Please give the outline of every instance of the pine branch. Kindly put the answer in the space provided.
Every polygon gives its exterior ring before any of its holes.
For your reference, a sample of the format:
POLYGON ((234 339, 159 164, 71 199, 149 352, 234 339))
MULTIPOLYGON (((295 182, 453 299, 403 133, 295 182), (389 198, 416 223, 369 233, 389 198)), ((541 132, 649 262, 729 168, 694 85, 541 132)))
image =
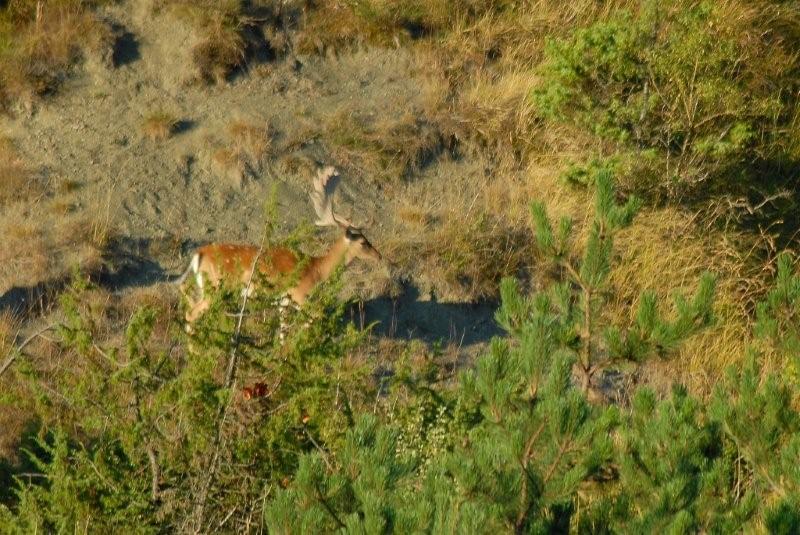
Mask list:
POLYGON ((528 464, 532 455, 533 447, 544 428, 546 423, 544 420, 533 434, 529 438, 526 444, 521 464, 523 469, 524 477, 522 485, 520 500, 520 509, 515 524, 516 531, 519 533, 524 525, 524 522, 528 515, 532 504, 528 499, 528 485, 530 477, 528 469, 528 464))
POLYGON ((345 528, 346 526, 339 518, 336 513, 327 501, 323 495, 317 483, 315 481, 314 488, 316 493, 318 501, 322 504, 326 511, 334 520, 340 528, 345 528))
POLYGON ((544 485, 548 482, 553 475, 564 454, 568 451, 568 441, 564 441, 559 445, 559 449, 556 457, 546 473, 543 479, 544 485))

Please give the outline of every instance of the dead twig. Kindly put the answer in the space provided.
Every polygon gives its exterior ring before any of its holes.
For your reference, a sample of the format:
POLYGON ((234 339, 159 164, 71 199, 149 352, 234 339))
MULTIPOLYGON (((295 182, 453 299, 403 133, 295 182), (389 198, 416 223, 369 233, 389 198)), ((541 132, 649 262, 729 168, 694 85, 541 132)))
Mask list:
MULTIPOLYGON (((222 430, 234 396, 229 396, 225 406, 220 408, 218 416, 218 422, 213 444, 214 453, 209 464, 208 474, 200 490, 200 496, 194 512, 195 522, 195 533, 201 533, 207 496, 216 474, 222 441, 222 430)), ((225 376, 224 388, 229 389, 233 386, 238 359, 238 347, 245 310, 253 281, 253 277, 257 269, 258 262, 264 250, 266 236, 264 236, 253 261, 253 266, 242 296, 242 303, 238 315, 236 327, 232 339, 232 345, 225 376)))

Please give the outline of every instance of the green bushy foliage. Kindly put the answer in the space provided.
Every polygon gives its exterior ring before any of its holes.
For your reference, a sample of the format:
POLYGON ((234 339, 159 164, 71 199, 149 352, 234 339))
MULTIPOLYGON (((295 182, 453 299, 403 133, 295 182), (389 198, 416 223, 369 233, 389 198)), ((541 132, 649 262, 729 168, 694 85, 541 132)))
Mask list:
MULTIPOLYGON (((661 400, 647 388, 633 396, 630 408, 592 406, 573 380, 574 369, 581 373, 581 329, 574 326, 580 314, 568 314, 575 296, 569 289, 602 282, 611 266, 613 230, 630 219, 635 205, 616 206, 607 175, 594 179, 598 189, 598 222, 585 253, 587 267, 573 266, 573 286, 555 283, 552 289, 524 299, 514 284, 506 280, 498 318, 510 337, 493 341, 489 351, 462 375, 454 392, 458 405, 474 416, 450 430, 449 445, 434 457, 408 456, 399 440, 398 430, 368 421, 348 438, 348 448, 322 460, 317 453, 303 459, 296 481, 267 510, 267 524, 280 534, 310 529, 341 532, 364 531, 378 533, 507 532, 526 533, 583 532, 589 533, 702 532, 722 533, 765 526, 773 532, 789 533, 797 529, 797 509, 796 428, 798 415, 779 377, 764 378, 754 359, 747 368, 731 372, 729 381, 719 386, 710 409, 676 385, 670 398, 661 400), (373 496, 356 495, 356 489, 371 488, 373 496)), ((659 318, 652 296, 644 296, 633 326, 623 331, 610 328, 590 343, 590 359, 602 361, 603 355, 624 354, 632 358, 667 350, 709 322, 713 284, 706 278, 694 300, 677 300, 677 318, 671 321, 659 318)), ((536 213, 539 245, 557 258, 571 259, 567 245, 571 226, 565 222, 554 232, 543 213, 536 213)), ((438 411, 428 418, 436 428, 438 411)))
POLYGON ((185 353, 157 342, 152 335, 159 319, 152 309, 143 308, 130 317, 123 342, 102 348, 96 341, 92 319, 82 305, 83 294, 92 287, 79 283, 61 298, 65 319, 60 329, 61 342, 72 363, 50 387, 42 387, 49 381, 31 366, 21 366, 28 386, 38 400, 37 414, 43 422, 41 453, 33 455, 44 480, 17 480, 15 513, 6 525, 12 531, 27 532, 31 529, 62 532, 72 526, 104 527, 112 531, 160 532, 168 527, 206 531, 230 521, 230 529, 241 529, 241 524, 259 516, 264 498, 293 475, 303 452, 338 447, 361 404, 374 399, 374 389, 363 361, 345 357, 353 352, 364 336, 350 327, 342 328, 344 305, 335 298, 339 283, 327 285, 300 312, 291 317, 292 331, 284 346, 277 342, 278 323, 275 304, 280 292, 265 292, 250 301, 241 329, 237 329, 240 292, 221 291, 191 337, 184 339, 178 324, 171 335, 187 344, 185 353), (249 382, 265 382, 268 391, 258 399, 245 400, 239 390, 249 382))
POLYGON ((402 503, 402 481, 406 481, 412 466, 401 461, 396 454, 397 432, 389 428, 379 426, 374 418, 364 417, 349 433, 335 460, 342 471, 331 470, 331 462, 324 454, 314 453, 303 458, 291 489, 280 493, 265 513, 266 523, 271 533, 330 533, 339 529, 354 533, 386 533, 405 525, 412 519, 402 519, 396 513, 402 503))
POLYGON ((763 349, 776 353, 786 362, 788 374, 797 380, 800 367, 800 318, 796 315, 800 304, 800 278, 794 272, 792 257, 786 252, 777 257, 777 272, 773 287, 767 294, 765 298, 758 306, 756 312, 755 334, 763 349))
POLYGON ((764 376, 755 358, 743 369, 731 371, 708 407, 677 385, 669 398, 660 401, 652 389, 639 390, 629 407, 593 407, 572 381, 573 354, 560 348, 561 324, 531 315, 529 326, 525 320, 504 339, 496 339, 474 368, 461 377, 456 393, 463 405, 476 408, 478 417, 455 438, 453 447, 426 465, 402 455, 396 428, 368 419, 349 432, 346 447, 325 457, 312 453, 304 457, 294 482, 266 511, 266 524, 277 534, 303 531, 393 533, 567 533, 669 533, 759 531, 790 534, 800 528, 797 492, 800 486, 797 464, 797 411, 792 406, 789 391, 778 376, 764 376))
POLYGON ((734 475, 735 461, 729 447, 731 443, 720 431, 720 425, 705 418, 699 402, 688 395, 685 389, 676 386, 670 399, 659 402, 651 390, 643 389, 635 396, 627 424, 620 429, 621 449, 618 454, 621 497, 615 504, 619 515, 617 528, 638 532, 680 533, 698 531, 727 532, 740 526, 752 514, 756 504, 751 499, 737 500, 728 492, 734 475))
MULTIPOLYGON (((540 111, 545 117, 574 123, 603 138, 617 142, 620 152, 638 161, 646 154, 652 167, 635 178, 634 188, 678 191, 709 178, 739 178, 754 161, 785 158, 784 135, 795 114, 796 102, 786 94, 793 91, 797 66, 793 40, 774 31, 775 21, 784 17, 762 2, 757 9, 743 4, 671 0, 667 2, 645 1, 636 11, 620 11, 588 27, 576 30, 570 38, 549 41, 543 66, 544 83, 534 96, 540 111)), ((728 191, 736 186, 728 183, 728 191)))

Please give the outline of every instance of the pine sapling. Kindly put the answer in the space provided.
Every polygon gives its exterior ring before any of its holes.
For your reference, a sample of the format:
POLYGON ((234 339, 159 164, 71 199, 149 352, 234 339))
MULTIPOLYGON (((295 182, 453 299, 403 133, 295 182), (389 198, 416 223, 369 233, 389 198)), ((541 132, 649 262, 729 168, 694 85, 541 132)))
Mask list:
POLYGON ((654 294, 646 292, 641 296, 635 319, 630 326, 608 325, 602 314, 609 292, 609 276, 613 267, 614 252, 613 241, 617 232, 630 224, 640 204, 635 197, 622 204, 617 203, 611 173, 605 168, 596 172, 595 215, 589 226, 585 247, 581 253, 575 250, 573 235, 573 221, 563 217, 554 228, 542 202, 532 204, 532 215, 536 233, 536 247, 540 254, 555 266, 559 280, 543 292, 537 292, 527 298, 521 295, 517 283, 505 280, 500 287, 503 303, 497 315, 498 322, 510 332, 522 335, 521 326, 543 321, 542 314, 551 315, 545 322, 554 329, 550 335, 559 338, 559 348, 570 351, 576 358, 575 372, 584 393, 598 399, 602 397, 595 387, 595 378, 606 369, 625 360, 639 362, 653 355, 665 356, 690 336, 711 324, 713 320, 712 307, 715 283, 711 274, 703 274, 696 293, 690 300, 680 295, 675 298, 676 315, 672 320, 662 317, 654 294))

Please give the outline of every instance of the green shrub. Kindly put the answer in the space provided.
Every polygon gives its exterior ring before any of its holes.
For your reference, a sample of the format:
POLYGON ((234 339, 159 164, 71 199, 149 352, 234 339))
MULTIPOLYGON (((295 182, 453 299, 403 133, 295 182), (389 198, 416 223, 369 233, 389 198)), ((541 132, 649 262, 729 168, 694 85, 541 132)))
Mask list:
POLYGON ((680 0, 661 2, 647 0, 637 11, 618 11, 605 20, 575 31, 570 38, 549 41, 542 70, 544 80, 534 97, 540 111, 547 118, 570 122, 614 143, 631 158, 639 158, 639 151, 655 151, 658 157, 656 165, 636 178, 636 187, 677 192, 708 179, 737 178, 757 161, 784 157, 785 128, 790 125, 796 109, 795 93, 797 65, 795 43, 775 31, 781 15, 762 2, 757 9, 741 3, 721 3, 680 0))
MULTIPOLYGON (((764 374, 757 345, 744 366, 730 371, 705 404, 678 385, 666 400, 646 388, 629 397, 630 405, 609 406, 588 401, 604 368, 665 353, 710 322, 713 284, 705 278, 694 300, 677 298, 674 320, 661 318, 654 297, 644 294, 629 325, 611 326, 601 312, 609 290, 604 283, 613 265, 613 234, 633 218, 637 202, 617 204, 607 170, 595 174, 596 212, 582 256, 574 253, 568 220, 554 230, 541 207, 534 209, 537 248, 552 260, 557 282, 526 297, 512 281, 504 282, 498 319, 509 336, 494 339, 486 353, 449 388, 438 384, 434 361, 395 363, 394 374, 382 373, 379 389, 367 363, 357 357, 361 335, 342 323, 343 304, 336 300, 337 284, 325 285, 291 320, 293 330, 285 345, 277 343, 276 291, 257 295, 240 319, 240 293, 224 287, 187 340, 175 324, 165 340, 155 336, 160 318, 152 309, 141 309, 130 318, 123 341, 100 341, 90 284, 75 284, 61 299, 64 318, 58 336, 70 363, 49 374, 21 355, 15 370, 43 425, 31 456, 36 478, 16 477, 13 497, 0 504, 0 528, 10 533, 106 530, 142 533, 268 530, 272 533, 325 532, 394 533, 576 532, 599 533, 759 531, 795 534, 800 528, 799 414, 791 402, 796 393, 782 376, 764 374), (259 379, 267 383, 266 393, 247 403, 237 393, 238 384, 259 379)), ((759 308, 758 338, 767 350, 794 351, 795 334, 790 314, 797 286, 788 257, 781 257, 777 286, 759 308)))
MULTIPOLYGON (((133 314, 121 342, 104 342, 97 337, 94 319, 83 301, 91 286, 79 283, 62 297, 63 322, 58 337, 70 364, 52 376, 23 359, 17 363, 24 389, 36 399, 36 415, 42 422, 42 453, 33 455, 43 479, 18 480, 8 529, 28 532, 38 526, 40 531, 63 531, 75 526, 104 527, 112 531, 163 532, 167 527, 192 526, 203 532, 221 524, 232 509, 245 508, 252 519, 263 506, 263 496, 292 476, 303 452, 339 447, 347 429, 353 425, 353 414, 376 398, 365 361, 351 357, 364 335, 343 324, 344 304, 334 298, 340 287, 335 281, 318 291, 301 311, 290 317, 291 331, 284 346, 278 343, 278 314, 274 305, 280 292, 264 292, 250 300, 240 332, 237 324, 241 293, 232 290, 218 292, 210 310, 195 325, 196 333, 187 339, 177 324, 167 339, 153 335, 162 318, 146 307, 133 314), (251 400, 244 399, 241 387, 258 382, 266 384, 266 392, 251 400), (169 339, 185 344, 186 352, 169 339)), ((229 521, 234 530, 248 519, 241 515, 229 521)))
POLYGON ((464 426, 450 428, 449 446, 430 459, 406 456, 397 428, 366 419, 348 433, 347 446, 326 456, 314 453, 304 456, 294 482, 265 510, 265 522, 273 533, 292 533, 297 531, 395 533, 475 533, 498 532, 535 533, 727 533, 738 530, 795 533, 800 527, 800 474, 796 460, 800 445, 797 432, 800 415, 792 406, 791 392, 779 376, 765 376, 758 358, 751 357, 745 367, 733 370, 719 386, 709 407, 677 385, 669 398, 660 401, 653 390, 643 389, 634 394, 630 407, 599 407, 589 404, 574 380, 573 369, 580 361, 571 345, 575 336, 562 303, 551 308, 545 298, 536 299, 526 313, 519 294, 506 289, 500 313, 510 337, 495 340, 473 369, 463 374, 454 392, 459 404, 475 414, 464 426))

